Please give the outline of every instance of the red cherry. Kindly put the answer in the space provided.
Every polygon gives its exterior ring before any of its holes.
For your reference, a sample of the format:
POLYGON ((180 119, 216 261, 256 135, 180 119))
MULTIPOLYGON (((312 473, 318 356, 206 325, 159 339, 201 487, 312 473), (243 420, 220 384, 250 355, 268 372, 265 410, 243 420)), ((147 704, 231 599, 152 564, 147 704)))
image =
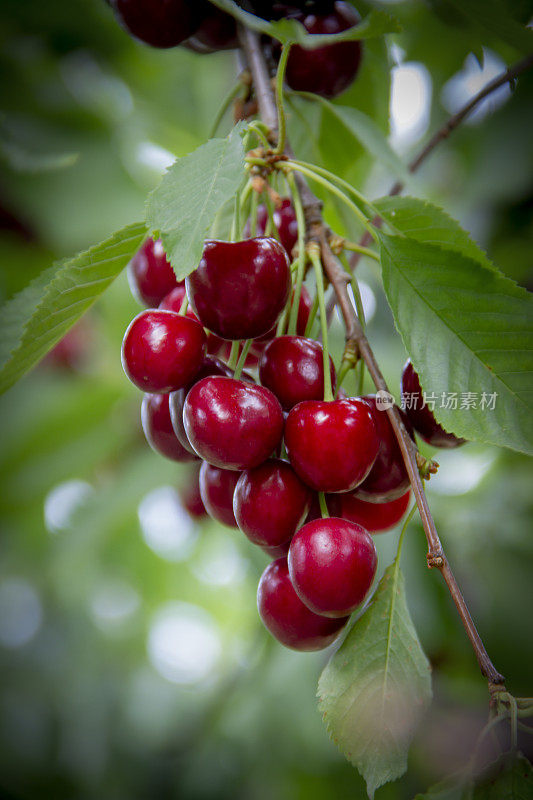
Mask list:
MULTIPOLYGON (((360 41, 348 41, 312 49, 305 49, 298 45, 293 46, 289 55, 286 72, 286 82, 293 90, 313 92, 327 98, 333 98, 342 93, 353 81, 358 71, 361 58, 362 49, 360 41)), ((335 2, 333 9, 324 13, 302 13, 293 17, 301 22, 310 34, 338 33, 358 24, 360 18, 354 8, 347 2, 335 2)), ((274 46, 274 54, 279 53, 279 47, 274 46)))
POLYGON ((169 409, 169 394, 145 394, 141 408, 141 416, 143 431, 148 442, 154 451, 174 461, 185 462, 197 460, 197 456, 183 447, 177 438, 173 429, 169 409))
POLYGON ((317 491, 342 492, 353 490, 369 473, 378 452, 379 442, 369 407, 363 401, 335 400, 331 401, 305 401, 300 403, 289 412, 285 427, 285 443, 291 464, 302 480, 317 491))
MULTIPOLYGON (((338 505, 338 510, 335 515, 362 526, 370 533, 382 533, 397 525, 404 515, 409 505, 410 490, 403 495, 389 502, 377 503, 367 502, 356 497, 350 493, 333 495, 338 505)), ((330 507, 330 497, 327 498, 328 510, 330 507)))
POLYGON ((190 383, 198 371, 204 357, 206 346, 206 337, 202 326, 197 322, 169 311, 149 310, 141 313, 134 318, 126 331, 122 346, 122 365, 127 376, 136 386, 144 391, 162 393, 170 392, 190 383))
POLYGON ((148 238, 129 263, 127 270, 129 284, 133 295, 140 303, 152 307, 156 307, 166 295, 179 285, 172 267, 167 259, 161 241, 148 238))
POLYGON ((226 469, 243 470, 257 466, 268 458, 280 442, 283 430, 283 412, 275 396, 267 389, 243 381, 221 376, 206 377, 194 385, 186 397, 183 414, 184 427, 190 442, 197 453, 205 460, 212 464, 226 469))
POLYGON ((268 547, 277 547, 289 541, 303 521, 307 513, 311 497, 310 491, 300 480, 288 463, 280 460, 271 459, 253 469, 243 472, 236 486, 233 503, 233 509, 238 526, 253 543, 268 547))
POLYGON ((194 384, 203 378, 214 375, 221 375, 229 377, 233 376, 233 371, 220 360, 212 356, 206 356, 201 365, 192 382, 184 388, 171 393, 169 397, 169 405, 171 421, 175 435, 183 447, 191 453, 196 454, 189 441, 183 423, 183 409, 186 396, 194 384))
POLYGON ((315 613, 331 617, 342 617, 351 613, 365 598, 373 582, 377 566, 377 552, 372 538, 363 526, 335 517, 308 522, 295 535, 289 548, 288 563, 291 580, 300 599, 315 613))
MULTIPOLYGON (((298 240, 298 226, 295 212, 290 198, 286 197, 281 199, 281 206, 275 208, 273 214, 274 223, 279 233, 281 243, 291 257, 292 251, 298 240)), ((269 217, 266 205, 260 204, 257 210, 257 233, 264 236, 269 217)), ((249 232, 250 228, 250 224, 248 222, 245 231, 249 232)))
POLYGON ((204 462, 201 467, 199 477, 200 494, 204 505, 209 515, 214 519, 230 527, 238 527, 233 511, 233 498, 235 487, 240 476, 239 472, 216 467, 204 462))
POLYGON ((248 339, 260 336, 268 331, 275 325, 287 302, 290 288, 290 273, 287 255, 280 243, 273 239, 262 237, 233 243, 209 240, 205 244, 203 255, 198 267, 186 280, 187 292, 192 308, 203 325, 224 339, 248 339))
MULTIPOLYGON (((252 369, 256 368, 259 362, 258 356, 250 349, 246 357, 244 366, 248 369, 252 369)), ((224 340, 222 346, 219 351, 219 357, 227 361, 229 360, 231 352, 231 342, 224 340)), ((243 344, 239 344, 238 353, 239 357, 241 356, 243 348, 243 344)))
POLYGON ((167 48, 177 46, 193 34, 197 27, 201 18, 198 6, 193 2, 185 0, 109 0, 120 23, 131 35, 152 46, 160 48, 167 48))
POLYGON ((466 440, 457 437, 452 433, 447 432, 436 420, 430 408, 424 404, 424 398, 419 379, 410 360, 408 360, 403 369, 401 381, 401 392, 405 407, 405 413, 413 427, 427 443, 435 447, 444 448, 454 448, 464 444, 466 440))
POLYGON ((333 642, 348 619, 333 619, 315 614, 304 605, 295 592, 289 576, 286 558, 280 558, 267 566, 259 582, 257 596, 258 611, 265 626, 273 636, 285 646, 296 650, 309 651, 323 649, 333 642))
MULTIPOLYGON (((323 351, 319 343, 309 338, 287 335, 273 339, 266 347, 261 358, 259 369, 259 376, 261 383, 272 391, 278 398, 283 408, 288 411, 298 403, 305 400, 318 400, 324 397, 324 386, 323 351)), ((333 362, 330 357, 330 372, 333 389, 337 381, 333 362)))
POLYGON ((260 549, 267 554, 270 558, 274 560, 280 558, 286 558, 288 553, 290 544, 290 540, 281 545, 269 547, 270 546, 260 546, 260 549))
MULTIPOLYGON (((356 496, 368 502, 380 503, 387 502, 398 498, 406 492, 410 483, 401 452, 393 428, 389 421, 386 411, 378 408, 375 395, 368 395, 363 398, 370 408, 379 439, 379 451, 373 467, 365 480, 356 490, 356 496)), ((409 433, 413 436, 411 426, 404 413, 400 411, 403 420, 409 433)))
POLYGON ((222 50, 233 49, 239 46, 235 21, 231 16, 223 12, 214 6, 209 4, 207 13, 192 37, 188 40, 187 45, 192 49, 200 53, 209 53, 222 50))
POLYGON ((199 481, 199 476, 200 464, 196 464, 193 468, 190 474, 188 475, 183 484, 178 487, 178 492, 183 506, 193 519, 200 519, 206 517, 207 513, 200 494, 199 481))
MULTIPOLYGON (((158 307, 160 310, 167 310, 179 313, 181 309, 183 301, 186 295, 185 285, 184 282, 176 287, 164 297, 158 307)), ((221 347, 226 346, 227 342, 221 339, 208 331, 207 336, 207 353, 214 355, 220 352, 221 347)), ((192 310, 189 306, 186 312, 186 316, 198 322, 198 319, 192 310)))
MULTIPOLYGON (((297 319, 297 335, 304 336, 311 310, 313 305, 313 301, 306 287, 302 285, 301 289, 297 319)), ((274 326, 271 330, 262 336, 253 340, 252 347, 252 351, 259 355, 261 355, 269 341, 275 338, 277 326, 274 326)), ((294 288, 291 297, 291 309, 294 301, 294 288)))

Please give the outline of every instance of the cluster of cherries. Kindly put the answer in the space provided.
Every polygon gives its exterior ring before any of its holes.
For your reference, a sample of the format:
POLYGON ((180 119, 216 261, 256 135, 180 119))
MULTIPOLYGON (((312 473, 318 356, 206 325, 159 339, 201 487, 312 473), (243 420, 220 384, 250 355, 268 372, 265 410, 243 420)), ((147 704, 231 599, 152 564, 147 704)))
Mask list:
MULTIPOLYGON (((131 34, 147 44, 161 48, 167 48, 181 45, 200 53, 207 53, 239 47, 235 20, 205 0, 109 0, 122 26, 131 34)), ((335 97, 346 89, 353 81, 358 71, 362 52, 360 42, 352 40, 310 50, 295 45, 290 52, 286 72, 286 82, 293 90, 313 92, 325 97, 335 97)), ((289 4, 260 0, 254 0, 249 3, 238 3, 265 19, 289 18, 298 20, 310 34, 335 34, 357 25, 360 16, 349 3, 330 0, 293 0, 289 4)), ((281 49, 274 41, 265 38, 264 47, 274 62, 279 60, 281 49)))
MULTIPOLYGON (((258 591, 259 612, 267 628, 284 644, 295 649, 312 650, 328 646, 368 593, 376 573, 377 557, 371 533, 387 530, 403 517, 409 501, 409 480, 395 435, 386 413, 379 410, 375 396, 347 397, 340 388, 335 400, 324 401, 324 365, 322 345, 304 334, 310 317, 311 299, 304 286, 299 300, 296 335, 276 335, 277 324, 285 309, 296 301, 291 286, 289 258, 297 239, 296 220, 290 200, 284 198, 273 216, 281 241, 265 235, 234 242, 207 240, 199 267, 179 284, 159 242, 148 239, 129 265, 130 286, 140 301, 149 307, 134 318, 123 337, 122 364, 129 379, 145 393, 142 403, 142 426, 151 448, 174 461, 197 461, 196 485, 186 489, 185 505, 196 517, 205 509, 212 518, 240 530, 274 559, 262 575, 258 591), (231 343, 251 340, 250 356, 241 355, 237 374, 227 363, 231 343), (241 364, 256 372, 258 381, 248 372, 241 372, 241 364), (318 493, 324 493, 321 513, 318 493)), ((427 439, 452 436, 441 429, 425 407, 422 432, 427 439)), ((415 391, 416 374, 408 364, 403 376, 411 391, 415 391)), ((260 205, 257 226, 264 233, 267 215, 260 205)), ((330 358, 331 383, 335 387, 336 371, 330 358)), ((403 413, 405 425, 413 436, 410 419, 403 413)))

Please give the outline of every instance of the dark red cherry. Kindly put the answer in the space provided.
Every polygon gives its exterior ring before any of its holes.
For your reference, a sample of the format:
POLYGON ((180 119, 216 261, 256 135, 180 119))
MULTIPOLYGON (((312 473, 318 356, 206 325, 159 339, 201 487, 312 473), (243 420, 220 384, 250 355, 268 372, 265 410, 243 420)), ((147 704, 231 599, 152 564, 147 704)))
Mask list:
MULTIPOLYGON (((278 398, 283 408, 288 411, 301 401, 322 399, 324 395, 323 347, 317 342, 309 338, 287 335, 273 339, 266 347, 261 358, 259 369, 259 376, 261 383, 272 391, 278 398)), ((336 375, 333 362, 330 357, 330 370, 332 386, 335 387, 336 375)))
POLYGON ((261 237, 232 243, 210 240, 206 242, 199 267, 186 280, 187 292, 192 308, 203 325, 224 339, 246 339, 261 336, 275 325, 288 300, 290 288, 290 273, 287 255, 281 244, 272 238, 261 237))
POLYGON ((209 4, 203 19, 193 36, 188 40, 187 45, 192 49, 200 53, 209 53, 222 50, 233 49, 239 46, 235 21, 233 17, 223 12, 213 5, 209 4))
MULTIPOLYGON (((360 41, 350 41, 307 50, 298 45, 293 46, 289 55, 286 72, 286 81, 289 87, 297 91, 306 91, 315 93, 327 98, 332 98, 337 96, 350 86, 357 74, 361 58, 362 49, 360 41)), ((358 24, 360 18, 354 8, 347 2, 335 2, 332 10, 321 13, 302 13, 296 17, 310 34, 329 34, 338 33, 358 24)), ((273 53, 280 53, 276 46, 273 53)))
POLYGON ((351 613, 364 600, 373 582, 377 566, 377 553, 372 537, 362 526, 337 517, 333 517, 308 522, 297 532, 291 542, 288 558, 290 577, 297 594, 305 605, 317 614, 333 617, 342 617, 351 613))
POLYGON ((148 392, 166 393, 180 388, 190 383, 196 374, 204 358, 206 347, 206 337, 202 326, 196 321, 169 311, 155 310, 148 310, 137 315, 126 330, 122 346, 122 362, 124 370, 129 379, 139 388, 148 392))
POLYGON ((274 560, 280 558, 286 558, 288 553, 290 544, 290 540, 285 543, 281 545, 269 547, 270 546, 260 546, 261 550, 267 554, 270 558, 274 560))
POLYGON ((430 408, 425 404, 424 397, 418 375, 409 359, 403 369, 401 381, 401 393, 406 415, 413 427, 427 443, 435 447, 444 448, 454 448, 464 444, 466 440, 457 437, 452 433, 448 433, 436 420, 430 408))
POLYGON ((287 647, 297 650, 310 651, 323 649, 333 642, 348 619, 333 619, 318 615, 309 610, 298 597, 292 585, 288 571, 286 558, 280 558, 267 566, 259 582, 257 596, 258 610, 264 625, 275 638, 287 647))
POLYGON ((179 285, 174 272, 167 258, 160 240, 148 238, 129 263, 127 270, 129 284, 132 293, 139 302, 150 307, 156 307, 166 295, 179 285))
MULTIPOLYGON (((305 286, 302 286, 300 296, 297 319, 297 335, 304 336, 313 304, 313 302, 308 291, 305 286)), ((251 348, 251 351, 260 356, 263 352, 268 342, 275 338, 277 326, 274 326, 271 330, 262 336, 253 340, 251 348)), ((292 290, 291 309, 294 301, 294 289, 292 290)))
POLYGON ((200 11, 204 8, 193 0, 109 0, 120 23, 131 35, 152 46, 160 48, 167 48, 179 45, 195 32, 201 19, 200 11))
MULTIPOLYGON (((360 525, 371 533, 382 533, 397 525, 405 514, 409 505, 410 494, 408 490, 405 494, 394 500, 382 503, 372 503, 364 501, 350 493, 334 495, 338 509, 335 515, 360 525)), ((330 507, 330 498, 327 498, 328 510, 330 507)))
POLYGON ((176 436, 172 425, 169 408, 169 394, 145 394, 141 408, 141 418, 143 430, 147 440, 154 451, 174 461, 185 462, 197 460, 197 456, 182 446, 176 436))
POLYGON ((214 519, 230 527, 238 527, 233 510, 233 498, 235 487, 240 476, 239 472, 219 468, 204 462, 201 467, 199 477, 200 494, 204 505, 209 515, 214 519))
POLYGON ((314 490, 329 492, 343 492, 353 490, 368 474, 378 453, 379 441, 369 407, 363 401, 335 400, 331 401, 305 401, 300 403, 289 412, 285 427, 285 442, 290 461, 300 478, 314 490))
MULTIPOLYGON (((356 496, 368 502, 382 503, 396 499, 405 493, 409 487, 410 482, 396 437, 385 410, 380 410, 377 405, 375 395, 368 395, 363 398, 370 408, 379 438, 379 451, 373 467, 365 480, 355 491, 356 496)), ((413 437, 412 428, 404 413, 400 411, 403 420, 409 433, 413 437)))
POLYGON ((220 360, 212 356, 206 356, 201 365, 192 382, 184 388, 169 394, 169 402, 170 416, 174 432, 178 440, 185 449, 196 455, 188 439, 183 423, 183 409, 186 396, 194 384, 205 377, 216 375, 221 375, 229 377, 233 376, 233 371, 225 364, 220 360))
POLYGON ((243 472, 236 486, 233 502, 233 509, 238 526, 253 543, 266 547, 277 547, 289 541, 305 518, 309 507, 311 492, 302 482, 288 463, 280 460, 271 459, 253 469, 243 472))
MULTIPOLYGON (((282 244, 290 257, 298 238, 298 226, 295 212, 290 197, 282 198, 280 206, 274 209, 273 216, 274 223, 279 233, 279 237, 282 244)), ((264 235, 267 225, 269 217, 266 205, 260 204, 257 210, 257 231, 258 235, 264 235)), ((249 230, 249 223, 246 228, 249 230)))
POLYGON ((182 505, 193 519, 200 519, 207 516, 207 512, 205 508, 200 494, 199 481, 199 475, 200 465, 199 463, 192 468, 192 472, 184 479, 182 484, 178 488, 178 492, 182 505))
POLYGON ((206 377, 194 385, 186 397, 183 414, 184 427, 191 445, 202 458, 212 464, 226 469, 243 470, 257 466, 268 458, 279 445, 283 431, 283 413, 278 401, 268 389, 243 381, 221 376, 206 377))
MULTIPOLYGON (((163 298, 157 307, 161 310, 173 311, 175 313, 179 313, 181 309, 186 293, 184 282, 175 287, 167 294, 163 298)), ((188 307, 185 315, 198 322, 198 319, 190 307, 188 307)))

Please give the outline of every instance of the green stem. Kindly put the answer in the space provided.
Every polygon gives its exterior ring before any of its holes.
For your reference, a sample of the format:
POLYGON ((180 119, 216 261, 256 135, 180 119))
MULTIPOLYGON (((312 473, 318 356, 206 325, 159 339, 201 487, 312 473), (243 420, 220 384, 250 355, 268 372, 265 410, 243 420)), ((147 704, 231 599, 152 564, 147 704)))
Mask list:
POLYGON ((257 232, 257 219, 259 200, 258 193, 253 190, 251 199, 250 220, 250 233, 252 238, 256 236, 257 232))
POLYGON ((214 137, 221 122, 228 108, 241 91, 243 87, 243 85, 240 80, 227 94, 218 110, 209 133, 208 138, 210 139, 214 137))
POLYGON ((322 518, 329 518, 329 512, 326 501, 324 492, 319 492, 318 495, 319 502, 322 518))
POLYGON ((189 303, 187 294, 185 292, 179 311, 179 315, 183 316, 186 314, 188 307, 189 303))
POLYGON ((234 379, 238 380, 242 373, 249 352, 253 339, 248 339, 244 344, 242 351, 235 366, 234 371, 234 379))
POLYGON ((380 262, 379 255, 374 251, 369 248, 360 245, 356 243, 350 241, 344 240, 342 245, 344 250, 347 250, 351 252, 357 252, 378 262, 380 262))
POLYGON ((248 128, 258 138, 261 143, 266 149, 270 150, 271 145, 263 129, 264 127, 266 130, 266 126, 261 126, 257 121, 253 121, 249 123, 248 128))
POLYGON ((400 536, 398 542, 397 552, 395 558, 395 576, 397 575, 399 568, 401 552, 405 535, 407 528, 417 509, 417 504, 418 503, 414 502, 404 522, 400 536))
POLYGON ((267 209, 268 215, 268 222, 267 227, 265 230, 265 235, 274 236, 279 242, 280 238, 279 232, 274 220, 274 209, 272 201, 268 191, 265 191, 264 194, 265 204, 267 209))
POLYGON ((302 286, 304 278, 306 261, 305 242, 305 216, 300 196, 293 173, 289 174, 288 179, 289 186, 291 193, 293 205, 295 209, 298 229, 298 264, 296 280, 292 301, 288 330, 288 334, 296 334, 297 330, 297 324, 302 286))
POLYGON ((228 365, 229 365, 231 369, 236 370, 237 363, 239 356, 239 351, 240 341, 235 339, 232 343, 228 365))
POLYGON ((351 367, 353 366, 351 362, 344 359, 341 363, 337 376, 336 391, 337 395, 341 387, 343 382, 351 367))
POLYGON ((315 296, 306 327, 304 336, 309 337, 311 333, 319 306, 318 292, 315 296))
POLYGON ((329 360, 328 339, 328 328, 324 289, 322 266, 318 247, 309 246, 309 256, 313 265, 315 270, 316 286, 319 302, 321 323, 323 358, 324 384, 324 400, 332 402, 333 398, 329 360))
POLYGON ((291 47, 291 42, 282 47, 281 55, 277 70, 276 81, 276 103, 278 122, 278 143, 275 152, 279 154, 284 152, 286 143, 286 122, 283 104, 283 85, 287 63, 291 47))

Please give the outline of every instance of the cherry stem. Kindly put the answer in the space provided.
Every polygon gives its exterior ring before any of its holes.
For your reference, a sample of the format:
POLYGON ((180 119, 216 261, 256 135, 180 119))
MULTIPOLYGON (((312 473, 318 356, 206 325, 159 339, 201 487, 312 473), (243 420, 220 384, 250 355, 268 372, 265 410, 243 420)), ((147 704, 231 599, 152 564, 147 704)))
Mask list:
POLYGON ((293 335, 297 333, 297 324, 302 287, 305 271, 306 260, 305 243, 305 217, 298 189, 293 174, 288 174, 288 181, 291 192, 292 200, 296 214, 298 230, 298 264, 296 282, 293 295, 288 328, 288 333, 293 335))
POLYGON ((248 129, 255 134, 261 143, 266 149, 270 149, 271 146, 265 133, 260 126, 252 121, 252 122, 248 123, 248 129))
POLYGON ((345 240, 343 240, 342 245, 343 249, 351 252, 355 252, 363 256, 363 255, 372 259, 380 263, 379 255, 374 251, 369 248, 360 245, 360 244, 345 240))
POLYGON ((278 143, 275 152, 279 154, 284 152, 286 141, 286 124, 285 113, 283 103, 283 85, 287 63, 291 47, 291 43, 283 45, 280 59, 278 65, 276 79, 276 102, 278 126, 278 143))
POLYGON ((319 302, 318 294, 316 294, 311 309, 308 321, 306 326, 305 333, 305 337, 309 337, 311 333, 314 323, 316 316, 318 310, 319 302))
POLYGON ((179 315, 183 316, 186 314, 188 307, 189 303, 187 294, 185 292, 179 311, 179 315))
POLYGON ((324 378, 324 401, 332 401, 334 398, 332 388, 329 360, 328 339, 328 329, 324 291, 323 272, 319 249, 315 243, 311 243, 308 247, 308 253, 315 270, 316 288, 319 302, 322 337, 323 364, 324 378))
MULTIPOLYGON (((474 624, 463 596, 443 550, 425 495, 416 460, 416 447, 406 429, 397 407, 393 406, 387 413, 400 447, 413 490, 428 543, 428 566, 438 568, 442 574, 477 658, 482 673, 487 679, 491 696, 504 690, 504 678, 494 667, 474 624)), ((306 219, 309 241, 320 247, 324 269, 334 289, 345 324, 347 342, 353 342, 366 364, 377 389, 388 391, 388 388, 354 310, 347 292, 347 285, 350 279, 334 257, 328 242, 328 230, 323 221, 321 211, 322 205, 301 175, 296 175, 306 219)), ((259 110, 264 122, 273 130, 276 124, 276 107, 266 65, 257 34, 251 30, 242 28, 240 32, 241 40, 250 70, 258 101, 259 110)), ((288 155, 293 155, 287 143, 285 150, 288 155)), ((533 63, 533 56, 526 60, 530 67, 533 63)), ((329 375, 329 365, 324 374, 329 375)), ((372 228, 372 239, 376 235, 372 228)))
POLYGON ((257 234, 257 224, 258 202, 259 198, 257 192, 253 190, 251 199, 250 220, 250 234, 253 239, 257 234))
POLYGON ((280 235, 274 219, 274 209, 271 197, 267 190, 264 193, 265 204, 267 209, 268 217, 267 227, 265 229, 265 235, 275 237, 279 242, 280 238, 280 235))
POLYGON ((240 378, 253 340, 248 338, 244 344, 240 355, 238 359, 234 369, 234 373, 233 377, 237 380, 240 378))
POLYGON ((231 369, 236 370, 237 363, 239 358, 239 353, 240 341, 235 339, 232 343, 228 363, 231 369))
POLYGON ((318 492, 318 497, 320 509, 322 517, 326 519, 330 517, 324 492, 318 492))

